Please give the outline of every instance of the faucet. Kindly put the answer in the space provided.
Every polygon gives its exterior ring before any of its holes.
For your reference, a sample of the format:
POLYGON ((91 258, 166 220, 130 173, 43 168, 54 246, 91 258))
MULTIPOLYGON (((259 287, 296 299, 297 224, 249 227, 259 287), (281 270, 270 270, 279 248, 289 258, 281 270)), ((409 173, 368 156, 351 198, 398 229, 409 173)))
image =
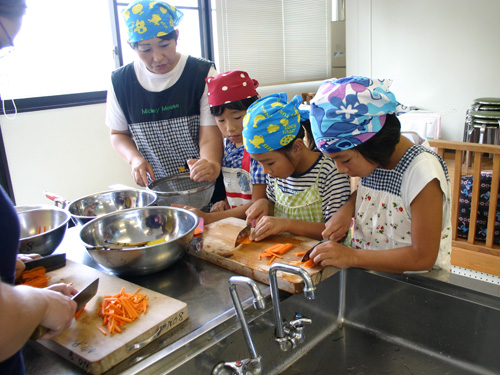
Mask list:
POLYGON ((236 285, 248 285, 251 289, 254 297, 253 302, 254 307, 261 310, 265 308, 265 302, 260 290, 256 282, 248 277, 240 276, 232 276, 229 280, 229 285, 230 295, 241 325, 245 341, 246 341, 251 357, 252 358, 240 360, 233 362, 222 362, 216 365, 212 371, 212 375, 228 375, 233 374, 240 375, 259 375, 262 373, 261 358, 257 353, 251 337, 250 332, 238 294, 236 289, 236 285))
POLYGON ((279 301, 279 294, 276 275, 278 271, 290 273, 300 276, 304 282, 304 295, 310 300, 315 298, 315 286, 308 272, 302 268, 280 263, 273 263, 269 270, 269 279, 274 313, 275 329, 275 339, 279 344, 282 351, 286 351, 295 348, 299 343, 303 342, 305 338, 303 330, 305 324, 311 324, 312 320, 308 318, 304 317, 300 314, 296 314, 293 320, 288 322, 282 318, 279 301))

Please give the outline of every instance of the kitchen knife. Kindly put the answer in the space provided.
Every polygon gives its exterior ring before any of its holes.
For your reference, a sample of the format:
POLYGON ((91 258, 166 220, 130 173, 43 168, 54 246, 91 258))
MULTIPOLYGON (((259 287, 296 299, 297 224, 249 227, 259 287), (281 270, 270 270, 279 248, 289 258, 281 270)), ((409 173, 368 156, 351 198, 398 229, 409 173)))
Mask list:
POLYGON ((30 270, 37 267, 44 267, 47 273, 48 272, 64 267, 66 264, 66 253, 60 254, 54 254, 39 258, 28 261, 24 263, 26 267, 25 270, 30 270))
POLYGON ((309 260, 310 258, 310 254, 314 249, 314 248, 323 243, 329 241, 329 237, 325 238, 319 242, 317 243, 307 251, 304 255, 301 260, 301 262, 305 262, 309 260))
MULTIPOLYGON (((89 301, 94 297, 97 291, 99 282, 99 277, 93 281, 93 282, 89 284, 79 292, 75 295, 71 299, 77 303, 76 312, 80 311, 86 304, 89 301)), ((39 325, 35 330, 30 337, 31 340, 37 340, 45 334, 49 329, 40 325, 39 325)))
POLYGON ((251 232, 251 224, 248 225, 244 227, 238 234, 235 241, 234 246, 235 247, 243 243, 244 239, 249 237, 251 232))

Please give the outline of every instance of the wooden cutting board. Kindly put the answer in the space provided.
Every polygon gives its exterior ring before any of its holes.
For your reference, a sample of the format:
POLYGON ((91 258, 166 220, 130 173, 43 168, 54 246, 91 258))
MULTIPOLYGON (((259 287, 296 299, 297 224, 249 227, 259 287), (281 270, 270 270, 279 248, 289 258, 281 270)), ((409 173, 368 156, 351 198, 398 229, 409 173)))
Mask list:
MULTIPOLYGON (((239 274, 246 276, 263 283, 269 284, 268 272, 270 267, 267 257, 259 261, 258 254, 264 249, 278 243, 291 243, 295 246, 280 259, 273 261, 293 265, 301 259, 294 253, 306 251, 320 241, 314 239, 288 234, 269 237, 262 241, 244 245, 238 245, 235 249, 234 244, 238 232, 246 226, 245 221, 237 218, 227 218, 216 222, 206 225, 203 234, 203 245, 201 251, 197 252, 189 251, 194 255, 215 264, 239 274)), ((293 294, 302 293, 304 284, 300 277, 292 274, 278 272, 278 288, 293 294)), ((317 266, 313 268, 305 268, 311 276, 315 285, 338 272, 339 268, 331 267, 321 267, 317 266)))
POLYGON ((60 335, 50 340, 42 340, 38 342, 91 374, 101 374, 131 355, 157 337, 162 335, 188 318, 187 305, 183 302, 142 287, 140 292, 148 295, 149 303, 147 313, 135 321, 124 326, 122 333, 104 335, 97 327, 102 325, 102 319, 97 313, 98 307, 104 295, 114 295, 120 292, 121 288, 125 286, 125 292, 134 293, 140 286, 67 259, 66 267, 48 273, 51 277, 51 284, 62 282, 68 283, 72 282, 75 288, 79 290, 97 278, 100 278, 97 295, 88 302, 83 312, 72 322, 71 326, 60 335))

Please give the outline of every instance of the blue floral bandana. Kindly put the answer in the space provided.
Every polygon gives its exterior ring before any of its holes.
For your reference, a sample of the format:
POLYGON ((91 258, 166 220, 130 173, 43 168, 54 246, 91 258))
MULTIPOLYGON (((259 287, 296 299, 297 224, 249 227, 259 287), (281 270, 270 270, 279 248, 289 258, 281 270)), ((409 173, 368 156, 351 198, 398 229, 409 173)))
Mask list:
POLYGON ((243 121, 243 142, 246 150, 251 154, 259 154, 277 150, 285 146, 294 140, 300 128, 301 115, 298 108, 301 103, 302 99, 298 94, 287 104, 287 93, 280 93, 266 96, 254 102, 248 109, 243 121))
POLYGON ((168 3, 159 1, 138 0, 130 4, 122 13, 128 30, 129 38, 129 42, 136 42, 166 35, 173 31, 183 17, 183 13, 168 3))
POLYGON ((407 108, 398 103, 393 93, 388 90, 393 80, 382 80, 353 76, 341 79, 324 81, 311 101, 311 127, 316 144, 319 150, 326 153, 334 153, 353 148, 365 142, 375 135, 384 126, 387 114, 398 114, 406 112, 407 108))

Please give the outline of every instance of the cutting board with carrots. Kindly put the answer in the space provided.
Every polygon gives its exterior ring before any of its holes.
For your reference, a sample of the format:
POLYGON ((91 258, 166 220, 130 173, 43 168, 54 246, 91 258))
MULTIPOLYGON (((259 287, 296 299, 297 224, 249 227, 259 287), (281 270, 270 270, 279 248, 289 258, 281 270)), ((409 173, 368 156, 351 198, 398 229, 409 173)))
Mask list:
POLYGON ((139 292, 148 295, 149 302, 146 314, 141 314, 139 318, 123 327, 122 333, 109 334, 105 335, 98 327, 102 328, 102 319, 97 313, 99 305, 105 296, 112 296, 119 293, 123 287, 127 293, 134 293, 140 286, 107 274, 81 264, 68 260, 66 266, 47 274, 51 276, 50 285, 61 282, 68 283, 73 283, 74 287, 79 290, 97 278, 100 279, 97 294, 87 304, 85 308, 72 323, 70 327, 60 335, 50 340, 39 340, 38 342, 91 374, 101 374, 125 359, 147 344, 183 322, 188 318, 187 305, 183 302, 142 287, 139 292))
MULTIPOLYGON (((291 243, 293 245, 291 249, 282 255, 282 259, 277 258, 272 262, 277 262, 295 265, 302 259, 296 253, 305 252, 320 241, 314 239, 288 234, 269 237, 264 240, 247 244, 241 244, 236 247, 234 245, 237 235, 246 225, 244 220, 233 218, 227 218, 216 222, 206 225, 203 232, 203 245, 200 252, 190 252, 196 256, 217 265, 260 282, 269 284, 268 270, 270 266, 269 262, 270 258, 259 259, 259 255, 265 249, 277 244, 291 243)), ((300 277, 292 274, 278 272, 278 287, 282 290, 295 294, 302 293, 304 284, 300 277)), ((322 281, 338 272, 337 268, 316 266, 311 268, 306 268, 316 285, 322 281)))

